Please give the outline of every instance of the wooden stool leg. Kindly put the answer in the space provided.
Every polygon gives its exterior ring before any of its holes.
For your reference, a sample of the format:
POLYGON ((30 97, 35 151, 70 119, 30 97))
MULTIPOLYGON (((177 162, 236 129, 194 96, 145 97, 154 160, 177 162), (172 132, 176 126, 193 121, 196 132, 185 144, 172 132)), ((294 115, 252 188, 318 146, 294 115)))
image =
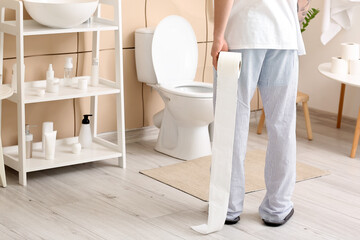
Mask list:
POLYGON ((306 126, 307 130, 308 140, 312 141, 311 140, 313 139, 312 134, 312 130, 311 126, 310 117, 309 113, 308 106, 307 102, 303 102, 302 104, 305 118, 306 126))
POLYGON ((262 130, 264 125, 265 119, 265 113, 263 108, 262 113, 258 124, 257 133, 258 134, 262 134, 262 130))
POLYGON ((4 163, 2 147, 1 139, 1 135, 0 138, 0 182, 1 186, 6 187, 7 183, 6 184, 6 179, 4 163))
POLYGON ((345 93, 345 89, 346 85, 345 84, 341 84, 341 89, 339 103, 338 113, 337 124, 337 128, 340 128, 341 126, 342 115, 344 100, 345 93))
POLYGON ((360 109, 359 107, 359 112, 357 120, 357 124, 356 125, 354 137, 351 153, 350 157, 353 158, 355 158, 357 148, 359 140, 360 134, 360 109))

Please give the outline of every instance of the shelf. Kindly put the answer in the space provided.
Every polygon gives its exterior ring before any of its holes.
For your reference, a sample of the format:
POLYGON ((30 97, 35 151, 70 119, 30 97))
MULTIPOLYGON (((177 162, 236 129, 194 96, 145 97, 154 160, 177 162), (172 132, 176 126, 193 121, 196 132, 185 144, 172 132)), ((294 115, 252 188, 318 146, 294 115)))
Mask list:
MULTIPOLYGON (((118 26, 105 22, 107 21, 101 21, 97 20, 91 23, 90 24, 86 22, 80 25, 70 28, 65 29, 63 28, 53 28, 42 25, 33 20, 24 20, 23 23, 23 35, 26 36, 42 35, 57 34, 69 33, 86 32, 101 31, 105 31, 118 30, 118 26)), ((12 27, 16 27, 16 22, 14 21, 6 21, 5 20, 4 25, 8 25, 12 27)), ((8 32, 4 31, 7 33, 12 34, 11 32, 8 32)))
MULTIPOLYGON (((117 94, 121 90, 115 87, 115 82, 108 80, 100 78, 99 81, 99 86, 95 87, 89 85, 87 90, 81 90, 77 88, 77 80, 81 78, 86 78, 90 83, 90 76, 85 76, 83 77, 78 77, 74 78, 75 85, 69 87, 61 86, 58 93, 45 93, 45 96, 41 97, 36 94, 37 89, 45 89, 46 85, 46 80, 35 81, 29 82, 25 82, 24 87, 25 91, 24 98, 24 103, 26 104, 44 102, 63 100, 68 99, 79 98, 104 95, 117 94)), ((8 99, 9 100, 16 103, 18 100, 16 93, 8 99)))
MULTIPOLYGON (((45 160, 45 154, 41 151, 42 146, 41 142, 33 144, 33 158, 29 159, 26 159, 26 164, 27 172, 30 172, 48 169, 84 163, 97 161, 102 160, 122 157, 122 153, 120 151, 116 151, 112 149, 95 142, 93 142, 91 148, 87 149, 82 149, 81 153, 77 155, 72 153, 72 149, 71 144, 77 142, 77 137, 65 139, 57 140, 56 146, 55 159, 53 160, 45 160)), ((5 164, 10 167, 18 171, 20 169, 16 169, 18 165, 19 158, 18 157, 18 146, 13 146, 9 147, 5 147, 3 148, 5 164)))
MULTIPOLYGON (((22 89, 21 94, 15 93, 7 99, 17 104, 17 124, 18 140, 22 149, 18 146, 4 147, 4 159, 6 165, 18 171, 19 183, 25 187, 27 184, 27 173, 47 169, 114 158, 118 158, 118 166, 122 168, 126 168, 125 112, 124 111, 124 84, 123 75, 122 28, 121 10, 122 0, 99 0, 99 6, 94 13, 90 21, 68 29, 58 28, 53 28, 42 25, 33 20, 23 20, 24 10, 22 1, 6 0, 0 0, 0 19, 5 19, 5 9, 9 9, 14 12, 16 21, 0 21, 0 57, 3 52, 3 33, 13 35, 17 37, 16 46, 17 57, 16 61, 19 67, 24 60, 24 36, 59 34, 88 32, 92 32, 92 55, 99 56, 99 51, 100 31, 114 31, 115 53, 114 59, 115 65, 115 81, 100 78, 98 87, 88 86, 87 90, 81 90, 77 88, 77 80, 81 78, 85 78, 89 81, 90 77, 86 76, 76 77, 73 86, 60 86, 58 93, 47 93, 46 91, 44 96, 38 96, 39 90, 44 90, 46 87, 46 80, 26 82, 19 78, 24 74, 24 70, 19 68, 18 75, 18 90, 22 89), (113 114, 116 116, 117 126, 116 130, 118 138, 116 144, 107 141, 94 136, 92 146, 88 149, 84 149, 80 155, 72 154, 71 149, 67 139, 61 140, 57 140, 56 159, 52 161, 44 160, 44 154, 40 151, 41 147, 41 143, 34 144, 33 159, 25 159, 23 155, 18 155, 18 151, 25 152, 25 133, 24 129, 25 123, 26 104, 45 102, 88 97, 116 94, 116 110, 113 114), (112 20, 101 17, 101 13, 100 5, 107 5, 113 9, 113 16, 112 20)), ((98 117, 98 102, 96 98, 92 98, 90 102, 90 111, 93 115, 93 120, 96 124, 98 117)), ((0 59, 0 69, 3 69, 3 59, 0 59)), ((97 136, 97 130, 95 127, 93 135, 97 136)))
POLYGON ((360 87, 360 75, 352 75, 348 74, 344 75, 335 74, 331 72, 331 63, 323 63, 318 66, 318 70, 325 76, 340 82, 345 84, 357 87, 360 87))

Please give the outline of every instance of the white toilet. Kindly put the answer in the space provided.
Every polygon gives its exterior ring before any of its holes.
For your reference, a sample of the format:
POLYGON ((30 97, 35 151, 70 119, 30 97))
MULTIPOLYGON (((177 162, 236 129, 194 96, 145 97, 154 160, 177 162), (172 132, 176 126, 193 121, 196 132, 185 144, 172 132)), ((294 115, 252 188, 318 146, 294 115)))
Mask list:
POLYGON ((155 30, 148 28, 138 29, 135 33, 135 47, 136 65, 138 80, 147 84, 157 90, 165 104, 165 109, 154 115, 154 123, 160 130, 155 150, 174 157, 184 160, 190 160, 209 155, 211 155, 211 148, 208 127, 213 120, 213 88, 212 84, 199 82, 194 81, 197 68, 198 58, 198 51, 196 37, 191 25, 183 18, 178 16, 169 16, 162 20, 158 25, 155 30))

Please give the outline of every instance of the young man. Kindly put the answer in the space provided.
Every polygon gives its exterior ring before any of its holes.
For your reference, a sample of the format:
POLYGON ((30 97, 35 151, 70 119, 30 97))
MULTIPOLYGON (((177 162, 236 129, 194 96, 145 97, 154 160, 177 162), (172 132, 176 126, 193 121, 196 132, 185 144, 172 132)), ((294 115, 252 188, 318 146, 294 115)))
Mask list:
MULTIPOLYGON (((298 56, 305 53, 299 22, 306 14, 309 7, 309 0, 299 0, 300 7, 297 0, 214 0, 215 11, 214 41, 212 50, 213 64, 216 69, 218 56, 220 51, 232 51, 242 53, 242 68, 238 86, 238 97, 233 156, 233 166, 231 180, 231 187, 226 224, 234 224, 239 221, 243 208, 245 189, 244 164, 249 127, 250 107, 250 102, 256 88, 260 90, 266 117, 266 123, 269 140, 266 154, 265 177, 267 193, 259 209, 260 215, 265 224, 271 226, 279 226, 285 223, 290 219, 294 212, 293 204, 291 200, 296 178, 296 138, 295 134, 296 116, 296 104, 298 73, 298 56)), ((213 87, 216 88, 216 76, 213 87)))

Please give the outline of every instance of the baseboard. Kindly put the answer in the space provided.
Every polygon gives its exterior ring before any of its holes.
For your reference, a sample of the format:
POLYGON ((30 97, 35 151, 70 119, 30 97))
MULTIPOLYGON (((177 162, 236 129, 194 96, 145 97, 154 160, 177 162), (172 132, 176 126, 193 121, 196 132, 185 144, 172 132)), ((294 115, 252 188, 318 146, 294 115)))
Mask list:
MULTIPOLYGON (((159 129, 154 126, 147 126, 149 127, 145 127, 136 129, 132 129, 126 130, 126 135, 125 133, 126 139, 126 143, 131 143, 140 141, 157 139, 158 133, 159 133, 159 129)), ((107 140, 112 142, 116 142, 116 138, 117 136, 116 132, 105 132, 107 133, 103 133, 99 134, 99 136, 107 140)))
MULTIPOLYGON (((331 118, 335 118, 337 119, 338 114, 336 113, 326 111, 314 108, 309 107, 309 110, 310 114, 316 114, 321 116, 325 116, 331 118)), ((356 118, 343 115, 342 117, 342 121, 348 122, 351 123, 356 123, 356 118)))
MULTIPOLYGON (((140 141, 151 140, 156 140, 159 133, 159 129, 154 126, 149 126, 141 128, 126 130, 126 143, 132 143, 140 141)), ((335 113, 325 111, 313 108, 309 108, 310 115, 316 115, 329 118, 337 119, 337 114, 335 113)), ((116 142, 116 132, 107 132, 99 134, 99 136, 109 141, 116 142)), ((250 115, 250 123, 257 123, 259 119, 261 114, 261 109, 256 111, 252 111, 250 115)), ((351 117, 343 116, 343 121, 351 124, 356 123, 356 119, 351 117)), ((301 105, 299 105, 297 109, 302 110, 301 105)))

